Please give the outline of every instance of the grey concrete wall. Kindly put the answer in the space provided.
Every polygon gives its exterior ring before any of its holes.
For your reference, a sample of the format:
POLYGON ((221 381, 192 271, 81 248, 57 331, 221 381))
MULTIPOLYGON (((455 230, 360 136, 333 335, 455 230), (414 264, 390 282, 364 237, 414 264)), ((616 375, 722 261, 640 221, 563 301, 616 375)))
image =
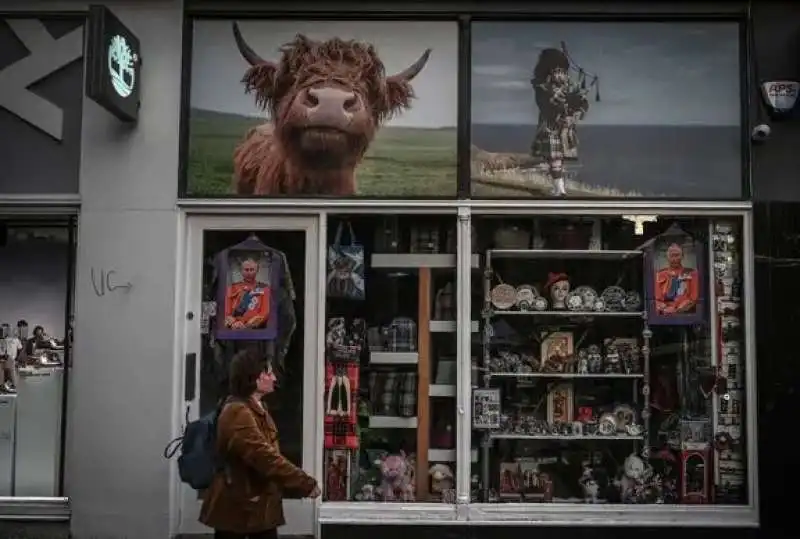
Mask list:
POLYGON ((173 434, 173 401, 178 381, 175 364, 175 291, 179 218, 175 206, 177 187, 182 39, 182 5, 180 1, 139 1, 133 2, 107 2, 122 21, 141 38, 143 63, 142 80, 142 108, 138 127, 130 130, 92 101, 84 101, 80 187, 82 206, 79 224, 76 282, 74 367, 71 378, 68 415, 69 429, 66 452, 66 493, 72 500, 72 534, 76 539, 134 537, 158 539, 169 537, 172 484, 169 462, 162 458, 162 450, 173 434), (92 270, 96 276, 112 270, 115 284, 132 283, 130 290, 119 289, 98 297, 91 282, 92 270))

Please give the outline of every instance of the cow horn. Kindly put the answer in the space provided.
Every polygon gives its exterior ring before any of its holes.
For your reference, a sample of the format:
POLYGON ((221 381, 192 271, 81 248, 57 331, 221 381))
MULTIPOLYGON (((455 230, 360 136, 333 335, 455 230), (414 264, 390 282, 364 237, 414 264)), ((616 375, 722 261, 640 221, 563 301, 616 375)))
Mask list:
POLYGON ((416 62, 401 72, 391 76, 387 79, 409 82, 417 76, 425 66, 429 58, 432 51, 431 49, 426 49, 425 51, 416 62))
POLYGON ((239 50, 244 59, 252 66, 266 64, 268 63, 257 54, 253 50, 245 41, 238 26, 238 22, 233 22, 232 25, 233 32, 236 43, 239 50))

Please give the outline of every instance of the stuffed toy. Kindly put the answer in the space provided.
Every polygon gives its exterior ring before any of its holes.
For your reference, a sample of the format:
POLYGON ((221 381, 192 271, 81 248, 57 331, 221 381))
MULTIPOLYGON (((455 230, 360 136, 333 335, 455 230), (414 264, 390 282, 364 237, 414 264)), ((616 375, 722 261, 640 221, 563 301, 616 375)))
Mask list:
POLYGON ((401 450, 398 455, 388 455, 383 457, 380 464, 381 478, 381 484, 379 488, 383 501, 394 501, 413 502, 415 497, 415 491, 413 481, 413 475, 410 469, 412 467, 405 453, 401 450))
POLYGON ((445 491, 454 489, 454 475, 451 469, 448 465, 438 463, 431 466, 429 470, 429 475, 431 478, 431 492, 435 494, 443 494, 445 491))

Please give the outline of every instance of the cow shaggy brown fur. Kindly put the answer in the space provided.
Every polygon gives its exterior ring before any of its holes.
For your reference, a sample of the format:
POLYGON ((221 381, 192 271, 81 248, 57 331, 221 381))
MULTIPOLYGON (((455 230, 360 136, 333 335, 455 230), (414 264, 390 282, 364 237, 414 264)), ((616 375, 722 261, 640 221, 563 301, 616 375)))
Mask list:
POLYGON ((334 38, 324 41, 314 41, 300 34, 280 49, 281 57, 278 62, 269 62, 257 55, 244 40, 237 24, 233 22, 233 32, 239 51, 250 66, 242 79, 247 93, 253 93, 258 106, 267 111, 271 121, 249 130, 234 152, 234 190, 237 194, 262 196, 287 195, 349 196, 356 193, 356 170, 380 126, 388 119, 408 108, 414 96, 411 81, 425 67, 431 51, 427 49, 416 62, 400 73, 388 77, 374 46, 364 42, 334 38))

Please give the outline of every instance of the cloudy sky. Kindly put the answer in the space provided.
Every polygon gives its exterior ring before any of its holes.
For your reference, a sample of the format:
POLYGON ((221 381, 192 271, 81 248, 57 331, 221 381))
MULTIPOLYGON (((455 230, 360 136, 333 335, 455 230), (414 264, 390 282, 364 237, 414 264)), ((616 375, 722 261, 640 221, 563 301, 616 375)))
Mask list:
POLYGON ((599 75, 601 101, 596 103, 591 92, 590 109, 582 125, 740 125, 739 68, 739 33, 737 25, 729 23, 652 23, 482 22, 472 25, 472 119, 473 123, 516 124, 536 123, 537 111, 529 81, 539 53, 545 47, 559 47, 563 40, 573 60, 588 72, 599 75))
MULTIPOLYGON (((316 39, 338 36, 342 38, 364 40, 376 46, 388 73, 400 71, 415 61, 428 47, 433 50, 425 69, 414 79, 413 85, 417 96, 411 109, 391 120, 389 125, 423 127, 448 127, 457 125, 457 105, 458 34, 456 22, 419 22, 412 24, 406 22, 360 21, 251 21, 239 23, 244 38, 262 57, 277 59, 277 49, 300 32, 316 39)), ((247 67, 236 47, 231 28, 231 21, 215 20, 195 21, 194 34, 191 97, 191 107, 247 115, 264 115, 255 107, 252 96, 245 95, 243 87, 239 82, 247 67)))

